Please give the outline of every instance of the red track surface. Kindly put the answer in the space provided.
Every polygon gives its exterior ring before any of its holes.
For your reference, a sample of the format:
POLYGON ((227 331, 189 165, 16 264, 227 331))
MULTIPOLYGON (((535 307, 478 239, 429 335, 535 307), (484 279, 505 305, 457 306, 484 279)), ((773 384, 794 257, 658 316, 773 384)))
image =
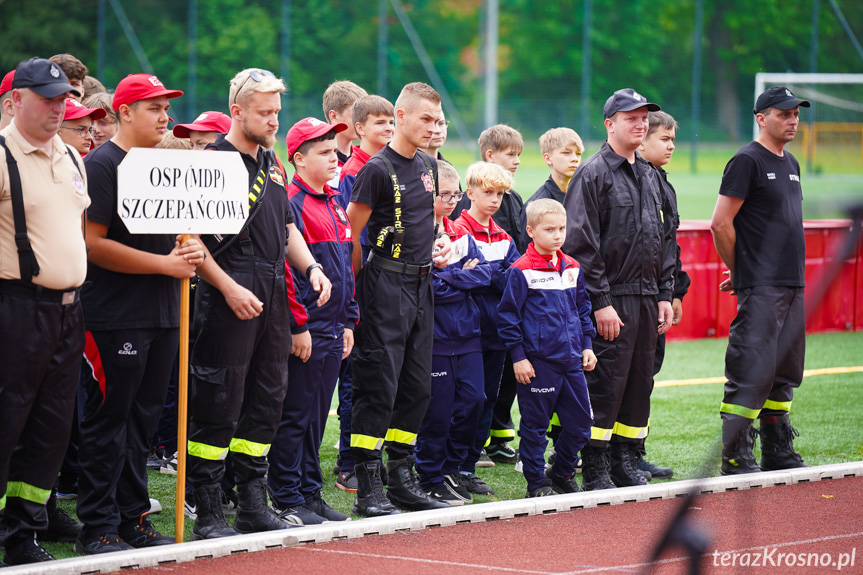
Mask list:
MULTIPOLYGON (((135 573, 172 574, 236 573, 262 575, 281 573, 369 575, 374 574, 425 575, 521 573, 551 575, 590 573, 639 573, 644 571, 657 539, 682 501, 665 500, 580 510, 551 515, 529 517, 302 546, 142 570, 135 573)), ((855 565, 846 564, 840 573, 863 573, 863 478, 850 478, 787 486, 705 495, 696 500, 688 513, 696 526, 709 536, 708 554, 701 558, 702 573, 795 574, 837 573, 837 566, 813 566, 813 557, 802 556, 803 566, 796 565, 800 554, 817 554, 822 559, 849 561, 853 552, 855 565), (794 566, 787 566, 785 554, 793 554, 794 566), (723 567, 723 552, 738 552, 737 558, 729 554, 723 567), (760 567, 753 567, 757 554, 760 567), (741 568, 741 560, 751 564, 741 568)), ((682 552, 675 550, 650 567, 650 573, 687 573, 682 552)))

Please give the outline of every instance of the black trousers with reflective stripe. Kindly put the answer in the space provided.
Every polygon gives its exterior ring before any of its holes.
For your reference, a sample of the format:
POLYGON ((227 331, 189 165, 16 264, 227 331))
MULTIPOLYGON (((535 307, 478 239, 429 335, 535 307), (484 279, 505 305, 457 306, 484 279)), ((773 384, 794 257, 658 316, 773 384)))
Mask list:
POLYGON ((99 353, 94 356, 92 345, 88 345, 87 357, 93 366, 100 360, 105 379, 89 377, 85 380, 86 400, 83 417, 80 422, 78 515, 88 536, 116 533, 121 524, 138 521, 141 515, 149 510, 146 463, 151 441, 164 405, 172 367, 178 351, 179 327, 89 332, 99 353))
MULTIPOLYGON (((352 372, 352 434, 384 439, 389 429, 416 434, 425 415, 430 397, 433 329, 433 297, 431 275, 411 276, 382 269, 371 263, 362 268, 358 278, 355 297, 360 308, 360 321, 355 331, 355 345, 351 356, 352 372)), ((415 445, 398 442, 387 443, 386 451, 391 459, 400 459, 413 453, 415 445)), ((351 447, 357 463, 379 458, 379 450, 351 447)))
MULTIPOLYGON (((788 410, 765 407, 765 400, 784 404, 792 401, 794 388, 799 387, 802 381, 805 355, 805 325, 804 288, 796 288, 776 286, 757 286, 737 291, 738 311, 730 327, 725 374, 728 381, 725 385, 723 404, 740 406, 759 413, 758 417, 786 414, 788 410)), ((722 413, 724 419, 730 414, 722 413)))
POLYGON ((512 410, 517 393, 518 384, 515 378, 514 371, 510 354, 507 352, 497 401, 494 407, 490 433, 490 444, 512 441, 515 436, 515 427, 512 417, 512 410))
MULTIPOLYGON (((49 492, 53 486, 68 444, 84 338, 83 316, 79 301, 70 305, 25 299, 0 293, 0 426, 0 497, 7 492, 7 482, 14 482, 49 492)), ((19 497, 7 497, 4 517, 9 528, 7 545, 48 526, 45 501, 38 502, 19 497)))
MULTIPOLYGON (((631 427, 646 428, 649 419, 652 382, 658 323, 658 303, 656 295, 622 295, 614 297, 614 307, 623 323, 619 336, 612 341, 607 341, 598 335, 593 340, 593 348, 598 360, 596 369, 585 373, 594 414, 594 427, 612 430, 617 422, 631 427)), ((643 439, 630 438, 615 434, 611 438, 612 442, 639 444, 643 439)), ((589 444, 595 447, 604 447, 609 442, 592 438, 589 444)))
MULTIPOLYGON (((288 384, 288 363, 291 347, 290 315, 283 263, 239 256, 232 259, 219 259, 223 268, 237 283, 253 292, 263 303, 262 313, 252 320, 240 320, 229 307, 220 291, 203 280, 198 283, 195 300, 194 345, 190 355, 189 424, 189 441, 227 450, 233 438, 267 446, 271 445, 277 429, 288 384)), ((225 460, 197 457, 189 454, 187 479, 194 488, 219 484, 225 471, 225 460)), ((256 455, 231 451, 231 466, 238 485, 265 476, 268 468, 266 454, 256 455)))

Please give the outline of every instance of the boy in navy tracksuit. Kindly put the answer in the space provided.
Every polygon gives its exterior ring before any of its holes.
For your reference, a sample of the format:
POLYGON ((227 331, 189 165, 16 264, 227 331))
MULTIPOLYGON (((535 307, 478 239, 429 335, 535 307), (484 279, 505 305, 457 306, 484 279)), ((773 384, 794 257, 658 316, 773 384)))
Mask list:
POLYGON ((471 201, 471 209, 463 211, 453 227, 460 233, 466 233, 472 236, 485 259, 494 270, 492 282, 485 288, 475 292, 475 300, 480 311, 485 401, 477 429, 475 441, 460 469, 460 478, 466 489, 472 493, 489 496, 494 493, 475 473, 475 468, 489 435, 493 411, 498 396, 507 348, 498 336, 498 307, 505 283, 504 271, 519 258, 519 253, 511 236, 492 219, 492 215, 498 211, 505 195, 512 187, 512 174, 499 165, 488 162, 477 162, 469 166, 466 177, 467 194, 471 201))
POLYGON ((447 268, 433 270, 434 310, 434 333, 431 395, 428 409, 418 432, 415 465, 421 486, 430 496, 453 506, 471 502, 471 495, 461 484, 458 477, 459 468, 475 441, 477 425, 485 402, 479 311, 469 291, 491 284, 494 268, 487 264, 470 234, 458 232, 447 216, 451 214, 461 196, 458 173, 448 162, 440 161, 438 165, 439 192, 435 200, 435 215, 437 228, 451 237, 452 247, 447 268))
POLYGON ((527 497, 539 497, 559 493, 572 493, 580 490, 574 478, 574 469, 579 450, 588 443, 593 417, 583 370, 591 371, 597 365, 591 342, 596 333, 590 318, 591 305, 578 262, 559 251, 566 237, 566 212, 560 203, 550 199, 539 199, 527 206, 527 233, 534 241, 527 247, 527 252, 510 267, 506 275, 506 286, 499 308, 501 338, 511 353, 516 379, 520 385, 517 390, 520 413, 520 452, 527 485, 527 497), (545 470, 544 453, 547 445, 546 432, 553 412, 557 413, 563 429, 555 446, 556 460, 550 470, 545 470))
POLYGON ((311 356, 305 360, 292 354, 289 365, 291 380, 283 403, 281 420, 269 454, 268 485, 274 505, 280 512, 280 517, 294 524, 305 525, 347 520, 348 516, 333 509, 321 498, 322 478, 319 462, 319 452, 325 425, 341 362, 351 351, 353 344, 353 328, 358 318, 357 306, 353 299, 354 284, 351 255, 353 247, 352 232, 343 208, 336 201, 338 193, 327 185, 337 167, 335 134, 348 128, 344 123, 328 124, 313 118, 306 118, 294 124, 287 136, 287 151, 296 171, 288 190, 293 217, 315 259, 332 282, 331 300, 324 306, 318 305, 318 296, 307 279, 307 270, 291 270, 297 284, 297 295, 308 311, 308 325, 312 340, 311 356))

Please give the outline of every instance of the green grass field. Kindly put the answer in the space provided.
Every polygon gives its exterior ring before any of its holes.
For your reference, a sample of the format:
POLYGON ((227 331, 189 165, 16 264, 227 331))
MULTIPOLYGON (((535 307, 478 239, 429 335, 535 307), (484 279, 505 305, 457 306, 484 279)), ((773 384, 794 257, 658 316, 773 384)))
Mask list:
MULTIPOLYGON (((652 401, 651 434, 647 444, 650 461, 675 468, 675 479, 693 478, 705 473, 711 476, 718 475, 719 463, 717 459, 720 425, 718 408, 722 395, 722 383, 655 388, 652 401)), ((863 404, 863 373, 807 377, 795 395, 792 411, 792 421, 801 434, 795 444, 809 465, 815 465, 863 460, 863 437, 859 407, 863 404)), ((722 376, 726 339, 705 339, 669 344, 664 367, 656 381, 715 377, 722 376)), ((810 335, 807 339, 806 369, 860 365, 863 357, 863 332, 810 335)), ((338 418, 329 416, 320 457, 325 479, 324 498, 336 509, 349 513, 354 497, 335 488, 332 470, 337 454, 334 445, 338 438, 338 418)), ((499 465, 494 468, 477 470, 479 474, 495 490, 496 496, 474 498, 477 503, 522 498, 527 488, 523 477, 510 466, 499 465)), ((161 501, 164 511, 152 519, 157 528, 167 534, 174 534, 174 507, 175 477, 149 472, 151 496, 161 501)), ((74 556, 71 544, 47 543, 46 548, 58 557, 74 556)), ((74 502, 59 502, 68 512, 74 513, 74 502)), ((193 522, 186 520, 186 541, 193 522)))

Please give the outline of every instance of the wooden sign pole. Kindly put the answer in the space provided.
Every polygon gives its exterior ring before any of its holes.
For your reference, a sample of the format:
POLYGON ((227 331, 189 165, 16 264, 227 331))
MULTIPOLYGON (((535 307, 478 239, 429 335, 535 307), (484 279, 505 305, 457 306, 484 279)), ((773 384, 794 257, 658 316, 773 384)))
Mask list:
MULTIPOLYGON (((181 280, 180 309, 181 316, 180 322, 179 359, 178 412, 177 470, 175 516, 175 543, 182 543, 184 539, 184 520, 185 498, 187 434, 188 383, 189 363, 189 331, 190 299, 190 281, 187 277, 181 280)), ((185 234, 181 236, 181 244, 189 239, 189 235, 185 234)))

